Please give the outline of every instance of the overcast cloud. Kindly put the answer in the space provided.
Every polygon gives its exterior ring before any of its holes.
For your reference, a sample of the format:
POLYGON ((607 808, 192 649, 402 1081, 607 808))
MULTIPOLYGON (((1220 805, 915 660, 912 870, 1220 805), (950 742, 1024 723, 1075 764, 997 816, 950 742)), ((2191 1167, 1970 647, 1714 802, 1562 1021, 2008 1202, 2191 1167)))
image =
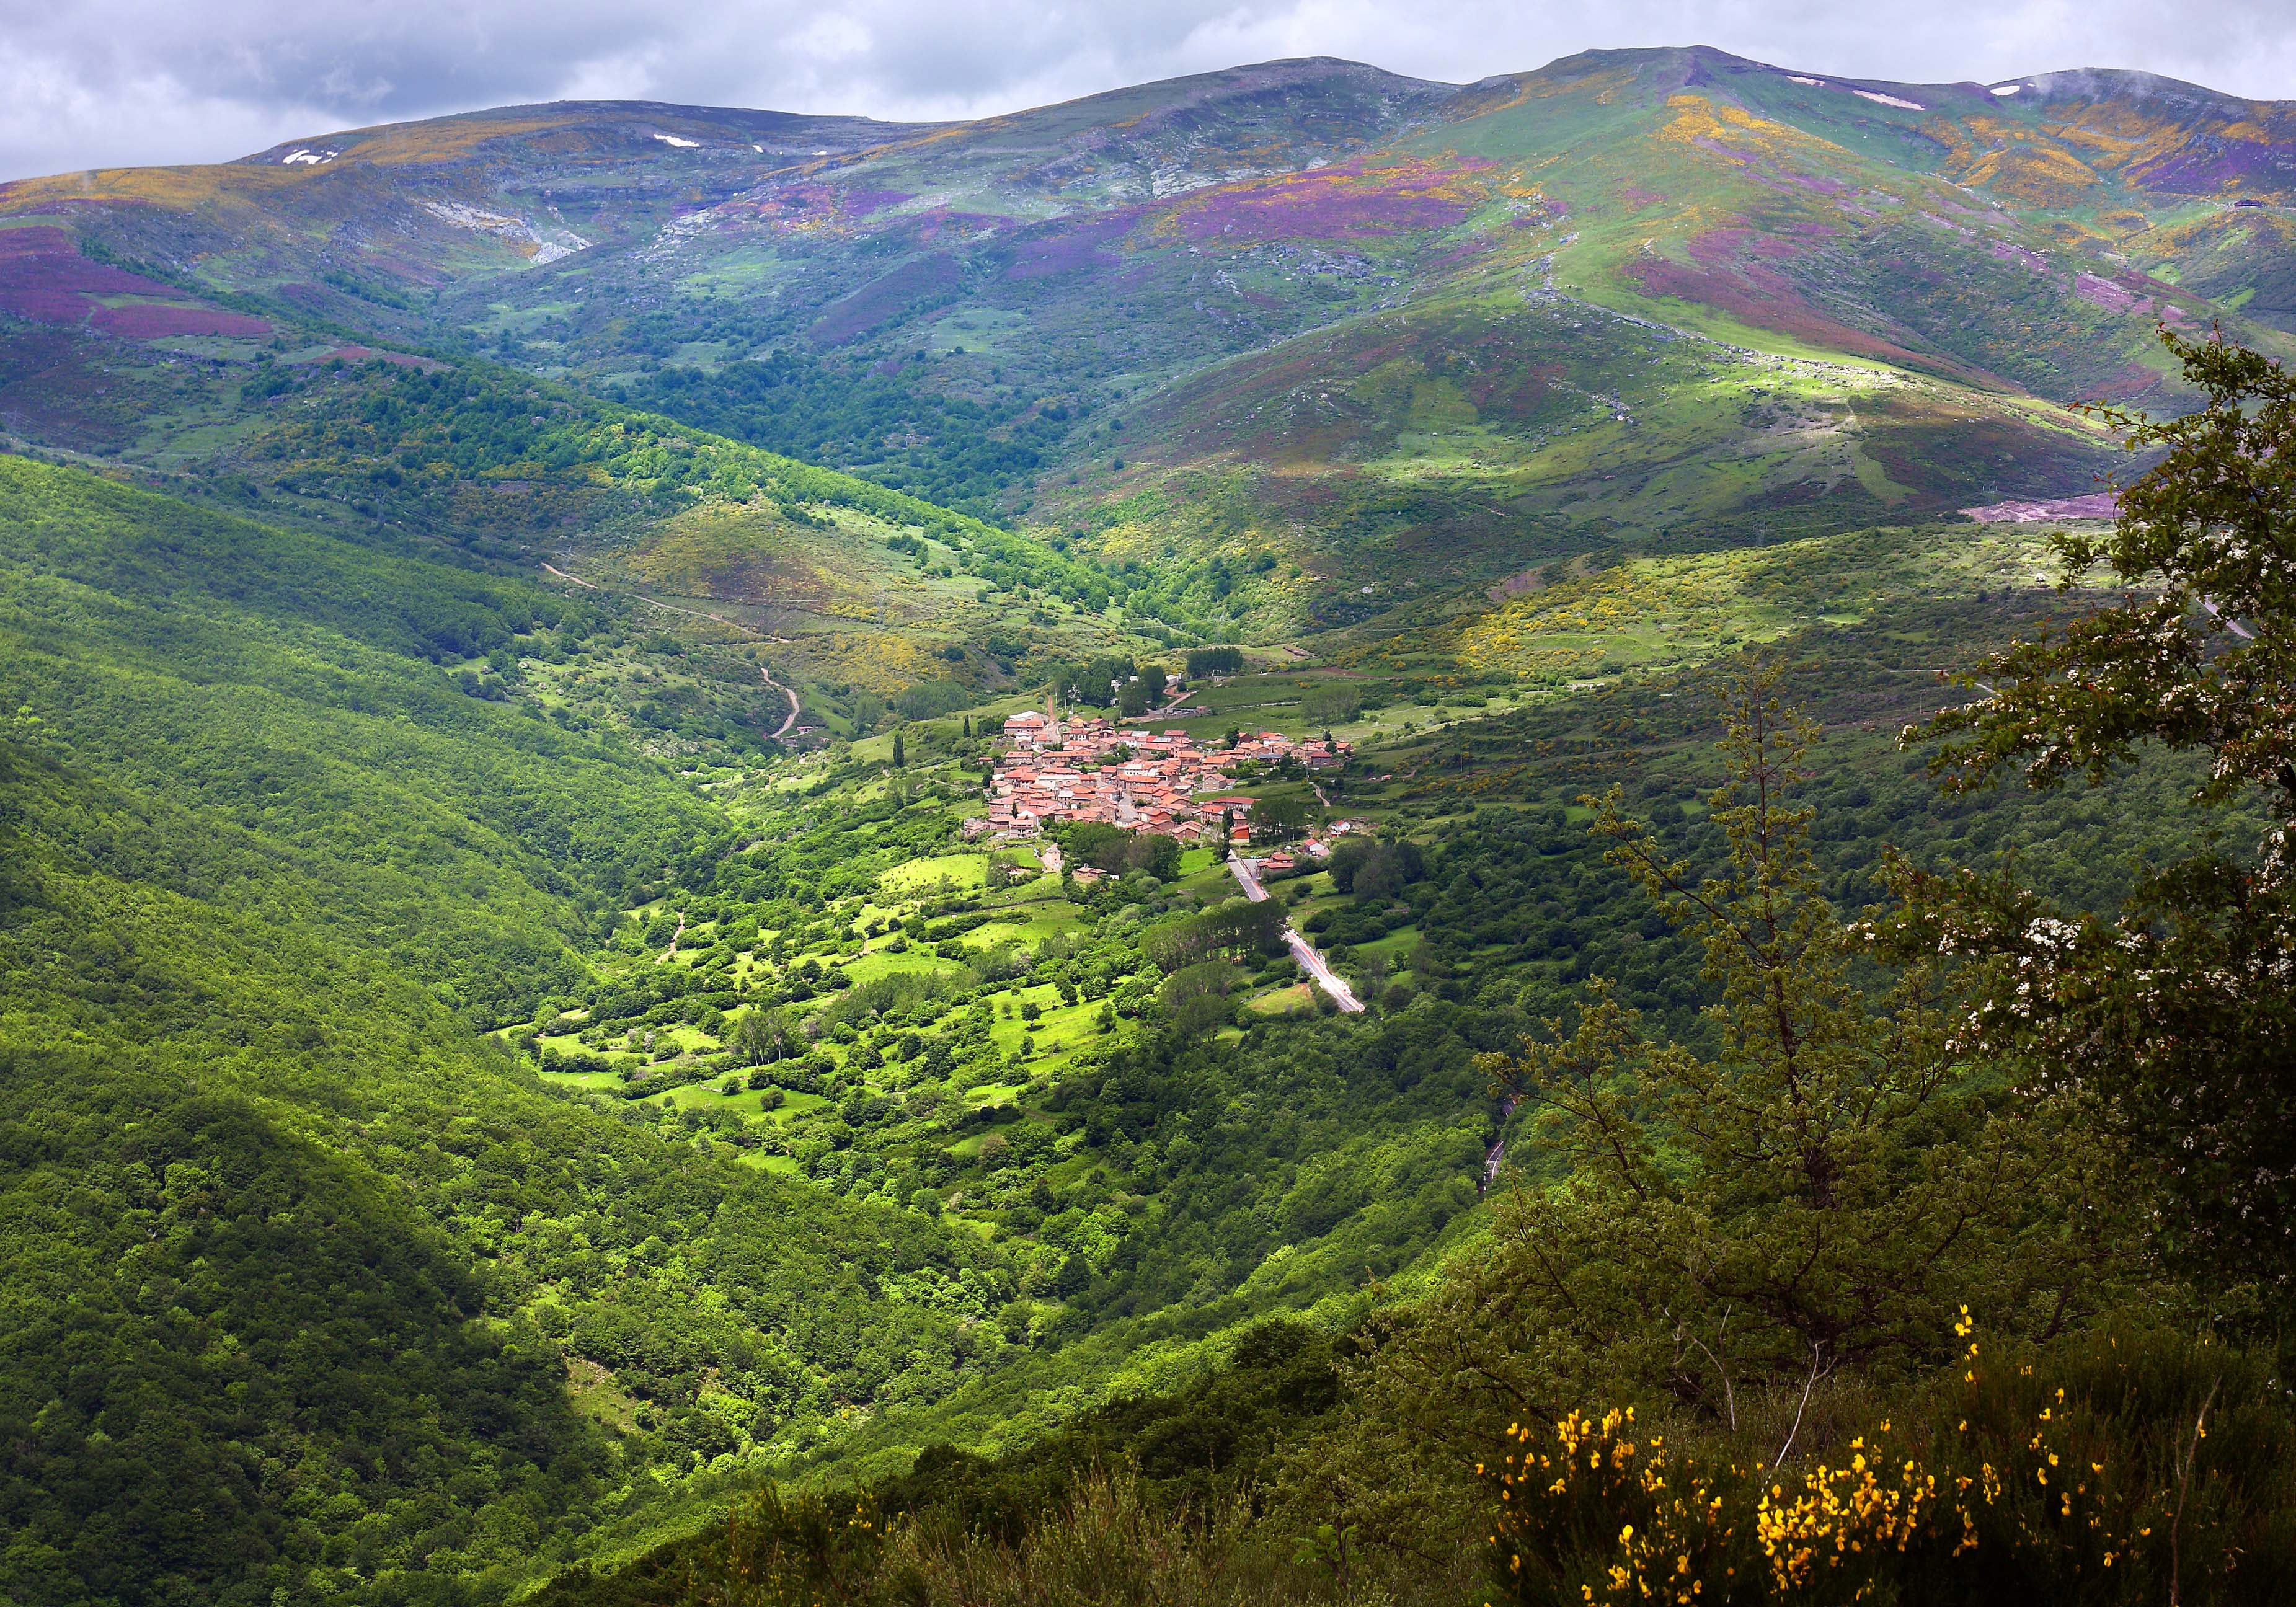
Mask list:
POLYGON ((1594 47, 1703 43, 1808 71, 1904 81, 1987 80, 2079 65, 2143 69, 2259 98, 2296 99, 2296 0, 1923 0, 1918 10, 1867 0, 1161 0, 1151 4, 1093 4, 1058 0, 711 0, 637 5, 607 0, 0 0, 0 176, 118 164, 216 160, 332 129, 504 103, 567 98, 636 98, 906 119, 967 117, 1052 102, 1134 82, 1282 56, 1341 55, 1425 78, 1464 82, 1594 47))

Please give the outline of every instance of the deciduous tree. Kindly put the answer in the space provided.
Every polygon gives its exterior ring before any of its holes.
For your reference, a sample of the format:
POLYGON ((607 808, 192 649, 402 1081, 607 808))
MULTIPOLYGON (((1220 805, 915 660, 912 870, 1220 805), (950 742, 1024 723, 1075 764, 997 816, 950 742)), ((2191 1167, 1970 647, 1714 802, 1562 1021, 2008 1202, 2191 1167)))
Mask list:
POLYGON ((2208 763, 2193 802, 2222 814, 2228 836, 2244 818, 2262 825, 2152 873, 2116 914, 2059 911, 2006 875, 1939 877, 1898 865, 1907 909, 1885 932, 1899 952, 1981 956, 1988 981, 1956 1040, 1958 1052, 2013 1054, 2033 1087, 2093 1089, 2177 1201, 2160 1219, 2165 1242, 2215 1283, 2250 1276, 2284 1300, 2296 1291, 2296 880, 2288 861, 2296 806, 2296 378, 2261 354, 2164 330, 2161 337, 2207 406, 2171 422, 2103 408, 2132 448, 2161 455, 2125 492, 2110 536, 2057 535, 2067 586, 2103 565, 2123 597, 1993 655, 1969 681, 1984 696, 1906 733, 1908 742, 1944 737, 1933 764, 1953 788, 1972 789, 2013 770, 2032 788, 2054 788, 2079 776, 2095 785, 2148 750, 2201 754, 2208 763))

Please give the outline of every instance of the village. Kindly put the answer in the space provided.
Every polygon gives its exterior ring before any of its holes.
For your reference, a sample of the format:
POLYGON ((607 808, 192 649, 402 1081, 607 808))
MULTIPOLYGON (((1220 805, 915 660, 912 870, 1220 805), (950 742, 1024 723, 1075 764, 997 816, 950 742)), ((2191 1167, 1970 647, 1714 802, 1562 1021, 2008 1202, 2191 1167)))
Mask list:
MULTIPOLYGON (((1052 822, 1095 822, 1131 830, 1170 835, 1187 845, 1218 844, 1223 816, 1231 820, 1231 844, 1246 843, 1254 798, 1232 793, 1234 773, 1248 764, 1271 767, 1291 761, 1310 771, 1342 766, 1351 751, 1349 744, 1325 740, 1303 742, 1275 732, 1238 733, 1230 742, 1207 746, 1178 728, 1158 731, 1117 724, 1103 717, 1062 719, 1050 698, 1045 709, 1015 713, 1003 722, 1004 746, 995 756, 988 813, 968 823, 967 832, 1010 840, 1035 837, 1052 822)), ((1306 849, 1312 854, 1324 845, 1311 840, 1306 849)))

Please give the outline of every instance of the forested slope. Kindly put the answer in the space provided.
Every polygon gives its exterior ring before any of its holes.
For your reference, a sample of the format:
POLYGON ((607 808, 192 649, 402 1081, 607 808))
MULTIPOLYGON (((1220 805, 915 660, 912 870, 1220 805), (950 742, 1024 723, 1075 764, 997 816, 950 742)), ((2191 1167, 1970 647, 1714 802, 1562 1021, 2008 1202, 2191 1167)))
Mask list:
POLYGON ((428 655, 442 617, 475 639, 551 629, 554 602, 530 591, 214 515, 15 460, 4 465, 7 888, 4 925, 7 1270, 0 1409, 15 1455, 0 1487, 6 1593, 20 1602, 272 1600, 275 1591, 480 1592, 557 1552, 656 1465, 676 1470, 726 1441, 727 1419, 688 1406, 621 1437, 576 1413, 560 1353, 537 1331, 584 1323, 641 1349, 699 1349, 778 1416, 800 1417, 877 1390, 945 1388, 958 1319, 947 1304, 887 1297, 882 1279, 928 1291, 994 1275, 994 1257, 922 1218, 840 1203, 550 1095, 470 1027, 570 977, 598 906, 712 840, 711 816, 668 774, 507 705, 465 694, 428 655))

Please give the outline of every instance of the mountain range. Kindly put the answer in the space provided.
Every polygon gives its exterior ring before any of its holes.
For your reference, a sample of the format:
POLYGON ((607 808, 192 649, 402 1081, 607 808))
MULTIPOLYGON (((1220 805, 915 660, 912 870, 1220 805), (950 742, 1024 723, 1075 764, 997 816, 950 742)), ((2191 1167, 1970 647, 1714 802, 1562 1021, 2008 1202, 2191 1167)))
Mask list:
POLYGON ((2296 325, 2288 234, 2296 112, 2136 73, 2064 71, 1987 86, 1841 81, 1694 49, 1595 53, 1459 87, 1328 60, 1270 62, 964 124, 913 126, 642 103, 554 103, 314 136, 219 166, 68 174, 0 188, 11 329, 0 417, 26 439, 149 459, 233 453, 252 421, 135 444, 106 371, 139 390, 152 367, 238 373, 275 331, 307 359, 327 345, 480 357, 999 519, 1111 564, 1225 562, 1226 592, 1192 597, 1198 619, 1262 640, 1370 619, 1594 550, 1681 551, 1945 514, 1959 507, 2093 493, 2116 460, 2083 404, 2173 405, 2153 327, 2210 328, 2279 351, 2296 325))

